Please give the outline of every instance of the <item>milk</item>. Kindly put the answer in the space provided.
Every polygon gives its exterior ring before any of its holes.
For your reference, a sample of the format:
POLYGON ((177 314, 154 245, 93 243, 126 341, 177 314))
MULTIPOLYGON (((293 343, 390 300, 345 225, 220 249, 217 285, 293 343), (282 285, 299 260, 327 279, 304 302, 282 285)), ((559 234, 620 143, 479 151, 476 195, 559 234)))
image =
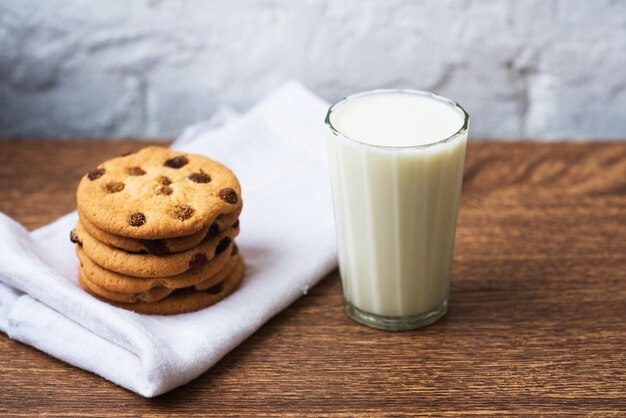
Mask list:
POLYGON ((394 329, 413 328, 433 322, 446 312, 453 254, 457 213, 460 197, 467 136, 466 113, 457 104, 427 93, 400 91, 375 91, 348 98, 332 107, 326 120, 331 130, 328 140, 328 148, 337 232, 339 264, 343 291, 349 314, 361 317, 355 319, 378 327, 394 329), (387 325, 381 325, 380 320, 387 321, 387 325), (394 318, 401 318, 394 326, 394 318))

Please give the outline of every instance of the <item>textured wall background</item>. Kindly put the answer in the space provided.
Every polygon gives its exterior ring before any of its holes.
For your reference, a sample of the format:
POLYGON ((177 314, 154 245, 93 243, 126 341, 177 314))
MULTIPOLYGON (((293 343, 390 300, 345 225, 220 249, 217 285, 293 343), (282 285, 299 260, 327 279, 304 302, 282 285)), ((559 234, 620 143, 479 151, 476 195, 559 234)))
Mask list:
POLYGON ((330 102, 358 90, 381 87, 410 87, 435 91, 460 101, 473 117, 472 136, 494 138, 626 138, 626 1, 592 0, 441 1, 363 0, 272 1, 134 0, 0 0, 0 136, 117 136, 161 137, 178 135, 185 125, 208 117, 221 102, 244 110, 287 79, 296 79, 330 102))

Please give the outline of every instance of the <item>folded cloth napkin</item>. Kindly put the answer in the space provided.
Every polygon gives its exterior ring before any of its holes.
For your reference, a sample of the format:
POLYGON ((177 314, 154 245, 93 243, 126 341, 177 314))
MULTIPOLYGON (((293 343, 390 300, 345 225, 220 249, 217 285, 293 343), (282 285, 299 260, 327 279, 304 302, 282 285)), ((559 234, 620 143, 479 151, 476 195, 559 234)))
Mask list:
POLYGON ((0 212, 0 329, 12 338, 33 346, 68 363, 93 372, 141 395, 151 397, 164 393, 199 376, 271 318, 303 294, 336 266, 336 248, 325 149, 323 118, 328 105, 293 81, 280 88, 242 117, 228 108, 222 109, 214 120, 191 127, 172 145, 174 149, 207 155, 228 165, 238 176, 242 185, 244 208, 241 218, 242 231, 237 241, 246 263, 246 275, 240 289, 216 305, 193 313, 170 316, 147 316, 116 308, 87 295, 77 284, 77 260, 68 236, 77 219, 75 211, 30 233, 19 224, 0 212))

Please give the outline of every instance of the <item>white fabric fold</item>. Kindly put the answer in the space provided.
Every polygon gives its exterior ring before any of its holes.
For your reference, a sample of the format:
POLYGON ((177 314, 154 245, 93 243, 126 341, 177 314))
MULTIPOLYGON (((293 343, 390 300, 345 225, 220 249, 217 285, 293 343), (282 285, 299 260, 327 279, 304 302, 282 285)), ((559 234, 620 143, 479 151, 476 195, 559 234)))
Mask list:
POLYGON ((212 120, 189 127, 171 147, 178 150, 206 155, 231 167, 240 179, 244 204, 238 245, 246 263, 246 275, 241 287, 231 296, 211 307, 193 313, 170 316, 146 316, 116 308, 87 295, 77 284, 78 263, 68 234, 77 221, 76 213, 71 213, 31 233, 7 216, 0 214, 0 329, 10 337, 32 346, 73 365, 93 372, 117 384, 146 397, 156 396, 188 382, 203 373, 275 315, 305 293, 336 266, 336 247, 325 149, 323 119, 327 104, 296 83, 285 84, 243 116, 228 108, 222 108, 212 120))

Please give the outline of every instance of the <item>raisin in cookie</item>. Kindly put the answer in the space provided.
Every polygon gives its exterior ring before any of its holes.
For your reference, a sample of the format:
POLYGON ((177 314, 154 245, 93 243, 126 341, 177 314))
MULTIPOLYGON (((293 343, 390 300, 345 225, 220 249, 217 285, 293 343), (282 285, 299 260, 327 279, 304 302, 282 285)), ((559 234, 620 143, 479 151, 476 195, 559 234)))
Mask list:
POLYGON ((114 235, 138 239, 164 239, 194 234, 213 224, 219 215, 227 215, 241 210, 242 205, 240 184, 234 174, 222 164, 199 155, 181 153, 161 147, 150 146, 136 153, 106 161, 87 173, 80 181, 77 192, 77 205, 81 215, 99 229, 114 235))
POLYGON ((87 233, 105 244, 131 252, 138 253, 148 253, 158 255, 162 255, 181 252, 185 251, 194 247, 204 240, 217 235, 221 232, 234 225, 238 225, 238 217, 241 211, 237 211, 229 214, 218 216, 214 223, 193 234, 174 238, 156 239, 145 239, 141 240, 114 235, 100 229, 89 221, 86 217, 79 212, 80 221, 87 233))
POLYGON ((177 275, 209 263, 215 256, 229 251, 233 240, 239 232, 239 226, 232 227, 214 237, 189 250, 179 253, 166 255, 140 254, 131 253, 107 245, 97 240, 86 232, 80 221, 71 235, 89 258, 97 264, 105 269, 131 276, 140 277, 164 277, 177 275))
POLYGON ((242 260, 230 275, 223 281, 213 286, 206 290, 196 290, 193 288, 178 289, 165 298, 161 300, 153 302, 146 302, 126 303, 107 300, 100 296, 89 287, 89 283, 85 278, 81 270, 79 273, 79 283, 87 292, 100 299, 122 308, 145 314, 167 315, 192 312, 212 305, 220 301, 233 292, 239 286, 243 279, 244 275, 244 264, 242 260))

